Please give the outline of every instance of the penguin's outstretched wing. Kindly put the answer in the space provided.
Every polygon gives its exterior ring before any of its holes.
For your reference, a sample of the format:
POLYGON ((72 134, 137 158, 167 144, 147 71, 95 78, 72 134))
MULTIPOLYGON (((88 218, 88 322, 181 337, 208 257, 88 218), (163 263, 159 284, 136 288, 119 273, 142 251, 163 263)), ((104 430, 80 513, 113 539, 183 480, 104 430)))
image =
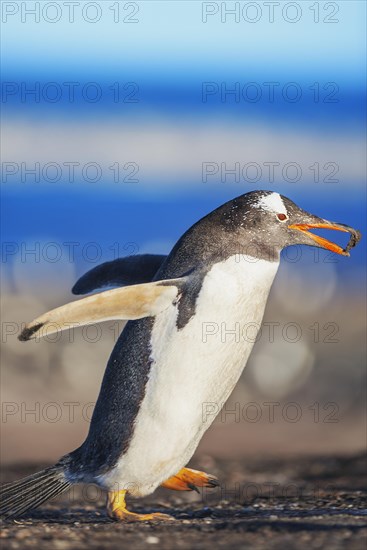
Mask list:
POLYGON ((73 294, 79 295, 83 294, 87 294, 99 289, 119 287, 130 285, 151 282, 166 257, 165 255, 144 254, 130 256, 103 263, 90 270, 77 280, 72 289, 73 294))
POLYGON ((38 337, 49 335, 72 328, 109 320, 134 320, 146 317, 155 316, 177 300, 182 290, 185 279, 181 278, 153 282, 105 291, 67 304, 52 310, 42 315, 27 325, 19 336, 19 340, 26 341, 38 337))

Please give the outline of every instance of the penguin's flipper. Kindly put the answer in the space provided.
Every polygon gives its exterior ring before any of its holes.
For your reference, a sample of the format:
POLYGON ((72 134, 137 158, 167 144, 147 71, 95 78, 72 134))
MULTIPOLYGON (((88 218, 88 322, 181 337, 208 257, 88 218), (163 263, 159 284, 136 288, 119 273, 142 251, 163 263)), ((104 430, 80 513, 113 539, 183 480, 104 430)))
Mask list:
POLYGON ((19 336, 19 340, 27 341, 33 338, 45 336, 75 327, 111 320, 133 320, 155 316, 178 300, 185 278, 180 279, 172 279, 136 285, 105 291, 67 304, 45 313, 27 325, 19 336))
POLYGON ((166 257, 165 255, 144 254, 140 255, 134 255, 103 263, 90 270, 77 280, 72 289, 73 294, 77 295, 90 293, 97 290, 150 282, 160 267, 166 257))

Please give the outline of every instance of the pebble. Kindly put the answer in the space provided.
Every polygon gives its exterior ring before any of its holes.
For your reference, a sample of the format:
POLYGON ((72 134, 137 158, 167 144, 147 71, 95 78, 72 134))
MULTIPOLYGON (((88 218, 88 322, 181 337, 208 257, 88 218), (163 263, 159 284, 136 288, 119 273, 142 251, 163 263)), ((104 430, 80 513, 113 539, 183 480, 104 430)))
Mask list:
POLYGON ((149 536, 146 538, 146 542, 149 544, 158 544, 159 542, 159 538, 154 536, 149 536))

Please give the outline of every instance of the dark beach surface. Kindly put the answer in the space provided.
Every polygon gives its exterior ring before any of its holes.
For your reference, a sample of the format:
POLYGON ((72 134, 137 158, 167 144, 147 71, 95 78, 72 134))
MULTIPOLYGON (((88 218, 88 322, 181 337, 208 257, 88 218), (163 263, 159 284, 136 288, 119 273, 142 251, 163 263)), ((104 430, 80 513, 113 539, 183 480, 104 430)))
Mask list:
MULTIPOLYGON (((367 548, 367 486, 366 482, 367 460, 362 453, 353 456, 294 458, 254 458, 238 461, 215 460, 208 455, 200 457, 191 466, 219 476, 221 486, 213 489, 204 489, 197 493, 177 492, 161 489, 145 499, 130 500, 128 509, 139 512, 161 511, 172 515, 175 520, 163 523, 149 522, 126 524, 113 522, 106 516, 104 502, 106 496, 93 486, 79 486, 55 500, 15 521, 11 520, 2 523, 1 548, 18 549, 36 548, 40 550, 46 549, 157 548, 167 549, 180 548, 211 549, 216 548, 317 549, 321 548, 357 550, 367 548)), ((20 466, 4 468, 1 481, 10 481, 35 471, 44 465, 20 466)))

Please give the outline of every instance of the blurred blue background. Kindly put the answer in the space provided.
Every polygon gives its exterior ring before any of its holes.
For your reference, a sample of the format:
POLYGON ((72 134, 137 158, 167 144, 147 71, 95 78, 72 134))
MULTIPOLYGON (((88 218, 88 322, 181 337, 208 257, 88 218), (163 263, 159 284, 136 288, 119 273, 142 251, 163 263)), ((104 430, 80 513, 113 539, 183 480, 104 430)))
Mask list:
MULTIPOLYGON (((51 307, 70 298, 69 289, 78 276, 98 263, 131 253, 148 252, 167 253, 183 231, 199 218, 228 199, 254 189, 270 189, 281 192, 312 213, 356 227, 365 234, 366 173, 365 38, 366 3, 357 1, 279 3, 272 14, 266 2, 256 2, 248 9, 245 2, 156 1, 104 2, 78 2, 72 14, 65 2, 2 2, 2 214, 1 218, 3 286, 8 296, 30 296, 51 307), (270 174, 269 162, 274 168, 274 177, 270 174)), ((278 298, 287 297, 290 270, 300 283, 293 297, 296 302, 307 287, 306 304, 314 294, 320 309, 339 303, 334 319, 344 312, 347 298, 355 296, 351 315, 359 319, 360 296, 365 290, 366 246, 361 242, 349 259, 305 248, 296 262, 290 260, 281 268, 278 298)), ((32 303, 22 306, 22 320, 35 313, 32 303)), ((315 305, 307 322, 313 322, 319 313, 315 305)))
MULTIPOLYGON (((152 247, 166 253, 185 228, 216 206, 234 196, 258 187, 282 192, 311 212, 365 229, 365 67, 364 38, 365 4, 361 2, 319 3, 317 13, 313 2, 302 2, 284 10, 285 2, 271 10, 262 2, 244 12, 244 1, 232 15, 235 3, 202 2, 80 2, 73 10, 62 2, 51 3, 4 2, 2 8, 3 33, 2 52, 3 163, 2 186, 3 199, 2 234, 5 242, 63 241, 99 242, 104 260, 113 257, 109 248, 114 242, 135 242, 140 251, 152 247), (245 175, 229 175, 221 182, 221 162, 232 171, 236 163, 250 166, 245 175), (218 172, 203 181, 203 163, 215 163, 218 172), (83 176, 82 169, 90 162, 98 164, 98 172, 92 167, 83 176), (270 179, 268 162, 278 162, 270 179), (111 166, 120 164, 120 182, 111 166), (38 175, 26 172, 39 162, 38 175), (79 163, 70 178, 69 163, 79 163), (299 168, 283 170, 288 163, 296 163, 299 168), (123 180, 134 170, 133 182, 123 180)), ((366 264, 362 246, 353 253, 353 269, 366 264)), ((83 262, 81 246, 75 249, 77 262, 83 262)), ((338 258, 336 269, 342 269, 346 262, 338 258)))

